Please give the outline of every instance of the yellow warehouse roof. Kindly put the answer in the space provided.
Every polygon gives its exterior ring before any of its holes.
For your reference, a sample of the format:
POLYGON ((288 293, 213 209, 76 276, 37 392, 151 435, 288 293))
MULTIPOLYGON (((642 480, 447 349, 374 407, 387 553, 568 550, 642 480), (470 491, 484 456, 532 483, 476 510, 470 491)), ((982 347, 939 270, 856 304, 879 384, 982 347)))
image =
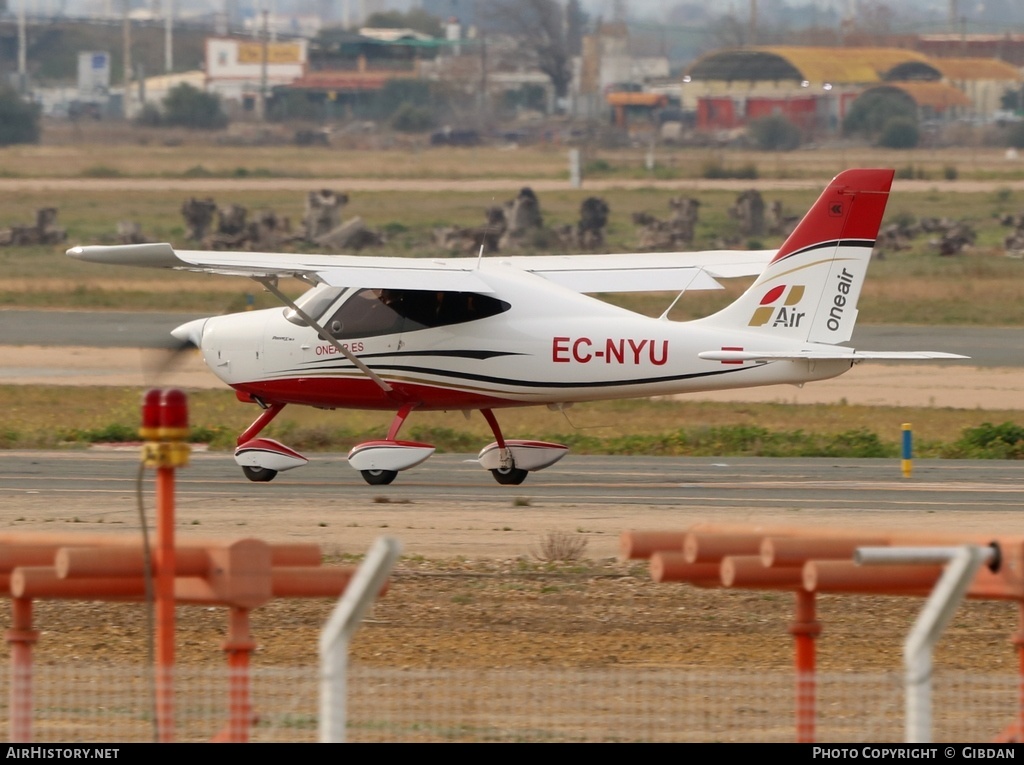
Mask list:
POLYGON ((767 46, 717 51, 701 57, 688 69, 687 74, 696 80, 758 81, 773 80, 806 80, 814 83, 865 84, 882 81, 888 71, 897 66, 913 63, 934 66, 935 61, 922 53, 895 48, 845 48, 786 46, 767 46))
POLYGON ((983 58, 932 58, 931 62, 942 74, 945 78, 953 80, 977 80, 1018 81, 1022 79, 1020 71, 1017 67, 1000 60, 983 58))

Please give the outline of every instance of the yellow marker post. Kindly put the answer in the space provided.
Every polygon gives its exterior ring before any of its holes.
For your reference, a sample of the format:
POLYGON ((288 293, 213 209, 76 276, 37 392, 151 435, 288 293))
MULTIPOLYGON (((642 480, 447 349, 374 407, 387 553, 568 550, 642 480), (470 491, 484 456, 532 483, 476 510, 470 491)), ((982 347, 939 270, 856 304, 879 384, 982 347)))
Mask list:
POLYGON ((902 472, 904 478, 910 478, 912 471, 912 434, 911 429, 912 427, 910 423, 902 423, 902 472))

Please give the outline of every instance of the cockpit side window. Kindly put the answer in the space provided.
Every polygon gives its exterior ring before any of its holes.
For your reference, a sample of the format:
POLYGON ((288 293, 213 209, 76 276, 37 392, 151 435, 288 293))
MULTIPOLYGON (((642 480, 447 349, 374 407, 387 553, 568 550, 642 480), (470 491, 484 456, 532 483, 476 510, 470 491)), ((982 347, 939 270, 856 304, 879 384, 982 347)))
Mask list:
POLYGON ((407 332, 468 322, 489 317, 509 310, 511 304, 488 295, 467 292, 383 289, 366 289, 356 293, 346 301, 325 324, 325 328, 337 339, 345 339, 407 332))
MULTIPOLYGON (((338 298, 345 292, 346 288, 323 285, 318 285, 300 296, 295 302, 306 314, 319 321, 321 317, 338 298)), ((291 307, 285 309, 284 315, 287 320, 299 326, 307 326, 307 322, 291 307)))

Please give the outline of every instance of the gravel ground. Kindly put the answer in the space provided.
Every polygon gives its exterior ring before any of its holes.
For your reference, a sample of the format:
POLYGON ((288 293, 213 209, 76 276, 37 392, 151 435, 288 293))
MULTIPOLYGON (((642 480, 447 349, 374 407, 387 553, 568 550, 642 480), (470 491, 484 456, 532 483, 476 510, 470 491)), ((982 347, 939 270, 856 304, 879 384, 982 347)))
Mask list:
MULTIPOLYGON (((794 614, 794 596, 787 592, 702 589, 683 584, 652 582, 644 563, 609 560, 547 565, 531 559, 469 561, 463 559, 402 561, 394 572, 388 589, 357 634, 351 655, 361 663, 393 668, 596 667, 622 665, 715 669, 786 669, 793 665, 793 645, 788 630, 794 614)), ((899 671, 902 665, 902 642, 922 606, 921 598, 818 596, 816 613, 823 629, 817 644, 820 671, 899 671)), ((146 612, 140 604, 42 601, 36 604, 34 618, 41 635, 34 654, 39 663, 127 663, 145 660, 146 612)), ((1018 665, 1012 641, 1018 615, 1014 604, 970 601, 964 604, 937 649, 936 660, 943 668, 1014 673, 1018 665)), ((334 604, 324 600, 277 600, 251 613, 256 666, 315 665, 318 635, 334 604)), ((228 625, 224 608, 179 607, 177 615, 177 661, 183 665, 223 665, 222 642, 228 625)))

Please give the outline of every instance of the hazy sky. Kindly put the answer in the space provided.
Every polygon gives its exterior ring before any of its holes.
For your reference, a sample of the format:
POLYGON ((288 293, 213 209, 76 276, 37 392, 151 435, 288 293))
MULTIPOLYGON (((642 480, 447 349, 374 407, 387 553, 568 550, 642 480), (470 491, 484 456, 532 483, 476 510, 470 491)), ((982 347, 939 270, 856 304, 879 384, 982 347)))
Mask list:
MULTIPOLYGON (((949 17, 951 0, 757 0, 759 15, 769 16, 780 7, 814 9, 834 15, 839 15, 859 6, 886 6, 905 23, 945 23, 949 17)), ((750 0, 734 0, 712 3, 700 0, 625 0, 618 5, 626 8, 631 17, 655 20, 664 18, 668 10, 678 5, 694 5, 716 15, 722 15, 731 11, 741 18, 749 17, 750 0)), ((1020 0, 956 0, 957 16, 965 18, 969 25, 998 20, 1019 25, 1024 24, 1024 3, 1020 0)), ((580 0, 588 14, 610 18, 616 4, 615 0, 580 0)))
MULTIPOLYGON (((823 18, 841 13, 853 6, 886 6, 905 23, 921 22, 928 24, 943 23, 948 19, 951 0, 757 0, 759 17, 769 18, 782 7, 818 10, 823 18)), ((601 16, 607 19, 612 17, 616 6, 624 8, 630 17, 637 20, 656 21, 665 19, 669 10, 677 6, 692 6, 712 15, 722 15, 731 11, 741 18, 748 17, 751 0, 731 0, 711 3, 703 0, 581 0, 581 4, 591 17, 601 16)), ((997 22, 1024 25, 1024 2, 1020 0, 954 0, 957 4, 957 15, 966 19, 968 25, 997 22)), ((7 0, 8 11, 16 13, 22 4, 31 13, 83 15, 107 11, 120 12, 122 0, 7 0)), ((323 0, 232 0, 238 8, 249 13, 262 7, 275 8, 280 12, 315 13, 318 6, 323 8, 323 0)), ((419 0, 347 0, 354 13, 362 6, 369 12, 388 9, 405 10, 419 5, 419 0)), ((204 9, 222 6, 227 0, 174 0, 178 9, 204 9)), ((328 0, 339 15, 345 0, 328 0)), ((160 1, 134 2, 135 7, 159 5, 160 1)))

